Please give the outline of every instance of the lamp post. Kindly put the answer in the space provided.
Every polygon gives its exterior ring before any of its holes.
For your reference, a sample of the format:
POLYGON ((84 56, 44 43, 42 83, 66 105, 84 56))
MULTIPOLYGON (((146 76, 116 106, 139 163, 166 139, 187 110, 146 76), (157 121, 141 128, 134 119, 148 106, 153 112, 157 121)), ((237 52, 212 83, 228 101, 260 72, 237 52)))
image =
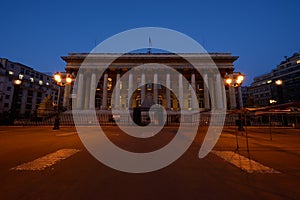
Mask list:
MULTIPOLYGON (((244 79, 245 75, 239 72, 235 72, 232 74, 228 74, 230 75, 225 76, 225 84, 230 87, 234 87, 238 96, 238 104, 237 109, 242 109, 243 107, 242 99, 241 95, 242 95, 240 91, 239 90, 240 86, 241 86, 244 79)), ((239 126, 238 130, 240 131, 244 131, 242 120, 241 112, 240 114, 239 112, 239 117, 238 126, 239 126)))
POLYGON ((283 81, 279 79, 280 80, 276 80, 275 82, 278 98, 278 102, 279 104, 283 104, 284 102, 283 103, 283 98, 282 87, 283 81))
POLYGON ((60 127, 60 104, 61 88, 63 87, 67 84, 71 84, 72 80, 72 77, 69 75, 66 76, 65 81, 65 82, 62 81, 62 77, 60 73, 59 74, 58 72, 54 74, 54 79, 56 83, 59 87, 58 93, 58 97, 56 109, 56 117, 55 117, 53 130, 58 130, 60 127))
POLYGON ((16 111, 16 105, 18 100, 19 90, 20 92, 20 87, 22 83, 22 81, 18 79, 17 79, 15 80, 14 81, 14 88, 12 100, 11 110, 9 116, 9 125, 14 125, 14 121, 16 117, 16 113, 17 109, 16 111))

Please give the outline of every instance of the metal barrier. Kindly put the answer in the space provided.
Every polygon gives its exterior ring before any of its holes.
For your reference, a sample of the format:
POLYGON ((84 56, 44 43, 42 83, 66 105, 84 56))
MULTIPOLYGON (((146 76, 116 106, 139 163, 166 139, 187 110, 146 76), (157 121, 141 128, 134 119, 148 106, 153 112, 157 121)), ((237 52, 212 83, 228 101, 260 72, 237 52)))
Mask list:
MULTIPOLYGON (((239 122, 244 126, 261 126, 284 127, 289 127, 300 128, 300 112, 288 112, 286 113, 269 113, 257 114, 253 113, 231 114, 226 114, 224 125, 227 126, 237 126, 239 122)), ((184 124, 196 126, 209 126, 213 118, 215 123, 214 125, 223 125, 221 120, 222 118, 221 114, 215 114, 213 117, 210 112, 203 113, 181 114, 175 111, 168 111, 165 125, 169 126, 178 125, 181 123, 184 124)), ((110 111, 96 111, 96 121, 91 117, 89 112, 81 112, 76 114, 76 121, 81 123, 75 125, 96 125, 111 126, 116 125, 116 123, 123 125, 132 125, 131 123, 133 119, 131 112, 131 116, 123 113, 118 113, 117 115, 113 115, 110 111), (131 117, 132 120, 128 119, 131 117)), ((19 126, 53 126, 54 122, 54 116, 48 118, 36 120, 30 119, 16 119, 14 125, 19 126)), ((60 114, 60 125, 65 126, 74 126, 73 116, 71 111, 67 111, 60 114)))

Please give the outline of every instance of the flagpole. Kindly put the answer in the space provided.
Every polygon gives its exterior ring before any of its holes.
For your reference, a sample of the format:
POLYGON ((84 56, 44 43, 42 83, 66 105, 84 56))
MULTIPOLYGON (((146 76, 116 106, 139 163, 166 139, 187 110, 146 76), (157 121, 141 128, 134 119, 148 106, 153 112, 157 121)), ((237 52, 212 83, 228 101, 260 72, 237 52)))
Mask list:
POLYGON ((148 46, 148 54, 151 54, 151 50, 152 44, 151 37, 149 35, 148 46))

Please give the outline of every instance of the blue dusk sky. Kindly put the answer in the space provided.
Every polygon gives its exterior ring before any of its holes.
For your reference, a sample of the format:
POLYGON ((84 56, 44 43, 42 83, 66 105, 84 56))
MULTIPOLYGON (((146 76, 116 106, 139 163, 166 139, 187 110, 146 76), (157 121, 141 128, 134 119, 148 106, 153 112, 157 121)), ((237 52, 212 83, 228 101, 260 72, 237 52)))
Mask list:
POLYGON ((267 0, 235 1, 217 0, 211 1, 207 0, 165 1, 161 0, 137 1, 94 1, 90 0, 80 1, 59 1, 55 0, 47 1, 35 1, 31 0, 23 1, 10 0, 1 2, 0 17, 1 26, 0 39, 0 57, 4 57, 16 62, 22 63, 42 72, 64 71, 65 64, 59 56, 66 55, 70 52, 89 52, 99 43, 113 35, 129 29, 143 27, 162 27, 172 29, 184 33, 197 41, 209 52, 229 52, 240 57, 235 64, 236 71, 240 71, 246 75, 245 84, 248 85, 253 81, 253 77, 269 71, 277 66, 285 57, 300 51, 300 0, 267 0))

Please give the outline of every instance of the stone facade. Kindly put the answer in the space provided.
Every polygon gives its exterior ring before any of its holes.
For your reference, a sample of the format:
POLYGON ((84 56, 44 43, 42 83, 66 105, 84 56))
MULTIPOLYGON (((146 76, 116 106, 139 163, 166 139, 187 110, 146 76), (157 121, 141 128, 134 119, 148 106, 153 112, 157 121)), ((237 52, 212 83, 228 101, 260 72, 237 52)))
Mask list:
POLYGON ((201 54, 184 54, 184 58, 174 54, 168 53, 131 53, 122 55, 115 60, 117 54, 99 54, 69 53, 68 56, 61 56, 66 63, 66 73, 76 77, 77 83, 83 83, 73 86, 69 85, 65 89, 63 105, 70 109, 73 102, 73 109, 87 109, 108 110, 115 108, 119 110, 126 110, 141 106, 143 100, 148 93, 150 93, 154 102, 159 104, 168 110, 177 110, 181 109, 188 110, 209 110, 213 108, 220 109, 226 107, 226 94, 223 80, 226 75, 233 73, 234 69, 233 63, 239 57, 233 56, 229 53, 210 53, 208 57, 201 54), (161 65, 168 66, 181 74, 175 77, 170 75, 161 65), (217 68, 220 73, 215 73, 210 69, 208 59, 214 62, 217 68), (201 75, 185 58, 187 58, 202 69, 201 75), (138 66, 152 64, 143 70, 131 72, 138 66), (196 94, 197 102, 189 94, 189 90, 194 90, 196 94), (167 89, 168 87, 175 88, 179 92, 177 97, 172 90, 167 89), (112 99, 112 90, 116 91, 114 99, 112 99), (119 81, 126 74, 126 81, 119 81), (183 80, 187 80, 190 85, 185 85, 183 80), (179 106, 181 99, 183 104, 179 106), (105 71, 102 69, 108 66, 105 71), (128 95, 133 92, 132 96, 128 95), (147 84, 150 80, 151 84, 147 84), (135 87, 136 90, 132 91, 135 87))

